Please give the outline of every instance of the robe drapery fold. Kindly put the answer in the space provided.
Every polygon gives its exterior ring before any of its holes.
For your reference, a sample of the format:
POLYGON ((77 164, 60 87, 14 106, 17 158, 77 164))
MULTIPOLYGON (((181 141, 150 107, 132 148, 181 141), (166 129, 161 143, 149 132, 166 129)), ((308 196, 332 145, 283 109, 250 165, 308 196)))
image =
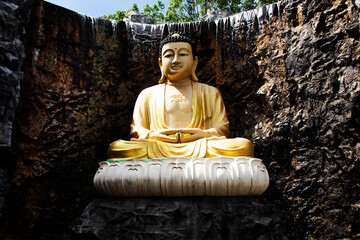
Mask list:
POLYGON ((148 138, 150 132, 168 128, 165 122, 165 90, 166 84, 161 84, 150 87, 142 91, 139 96, 134 107, 133 120, 131 127, 131 136, 134 138, 129 141, 119 140, 112 143, 109 147, 108 154, 110 159, 127 158, 153 158, 176 157, 198 157, 202 158, 206 157, 229 156, 253 156, 253 145, 249 140, 242 138, 226 139, 229 133, 229 123, 223 101, 220 92, 214 87, 202 83, 192 82, 192 119, 190 123, 186 128, 197 128, 209 131, 213 136, 209 138, 200 139, 187 143, 172 143, 157 141, 148 138))

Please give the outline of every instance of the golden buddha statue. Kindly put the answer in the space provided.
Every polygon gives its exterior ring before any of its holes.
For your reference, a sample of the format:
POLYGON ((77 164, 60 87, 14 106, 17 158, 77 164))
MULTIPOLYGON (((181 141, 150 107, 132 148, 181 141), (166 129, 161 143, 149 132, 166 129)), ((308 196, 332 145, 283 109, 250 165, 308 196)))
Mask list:
POLYGON ((165 38, 161 43, 159 51, 159 64, 162 75, 158 85, 147 88, 140 93, 135 105, 131 127, 131 141, 118 140, 110 144, 108 152, 109 157, 107 161, 100 162, 98 170, 94 177, 94 186, 98 191, 107 195, 127 197, 148 196, 250 196, 262 194, 269 185, 269 177, 266 168, 261 159, 253 158, 254 147, 250 141, 244 138, 227 139, 229 132, 229 123, 221 95, 216 88, 198 82, 195 72, 198 61, 193 43, 189 38, 176 33, 165 38))
POLYGON ((248 139, 240 138, 228 139, 229 129, 229 123, 223 101, 220 92, 214 87, 198 82, 195 72, 198 62, 193 41, 185 36, 177 33, 170 35, 161 42, 158 61, 162 74, 159 84, 145 89, 141 92, 135 104, 131 132, 131 141, 118 140, 110 144, 108 152, 109 160, 116 159, 148 159, 177 157, 208 158, 224 156, 239 157, 237 156, 253 157, 254 151, 253 145, 248 139))

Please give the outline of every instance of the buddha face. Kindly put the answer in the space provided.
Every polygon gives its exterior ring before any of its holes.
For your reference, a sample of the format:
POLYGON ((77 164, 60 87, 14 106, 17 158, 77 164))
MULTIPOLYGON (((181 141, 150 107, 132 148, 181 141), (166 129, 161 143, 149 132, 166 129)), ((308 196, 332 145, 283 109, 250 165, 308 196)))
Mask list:
POLYGON ((192 49, 190 44, 185 42, 171 42, 166 44, 162 48, 162 57, 159 61, 159 65, 161 69, 162 73, 165 77, 171 81, 178 81, 186 79, 190 79, 190 77, 195 71, 197 63, 197 56, 194 60, 193 56, 192 49))

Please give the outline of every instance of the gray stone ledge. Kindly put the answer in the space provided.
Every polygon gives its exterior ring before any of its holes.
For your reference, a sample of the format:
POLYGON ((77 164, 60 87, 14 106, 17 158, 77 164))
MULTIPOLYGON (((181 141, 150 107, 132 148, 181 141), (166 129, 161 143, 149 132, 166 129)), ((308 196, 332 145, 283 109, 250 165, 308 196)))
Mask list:
POLYGON ((95 236, 100 239, 221 239, 288 239, 285 235, 280 213, 273 205, 258 197, 197 197, 175 198, 165 198, 158 197, 154 198, 121 198, 115 199, 109 198, 99 199, 95 200, 88 204, 73 230, 81 237, 95 236))

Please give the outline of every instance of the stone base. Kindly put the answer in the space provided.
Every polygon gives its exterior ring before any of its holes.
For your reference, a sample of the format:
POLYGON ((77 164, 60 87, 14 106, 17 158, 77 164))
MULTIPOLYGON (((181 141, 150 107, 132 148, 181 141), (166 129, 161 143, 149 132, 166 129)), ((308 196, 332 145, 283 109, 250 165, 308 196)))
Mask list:
POLYGON ((240 239, 244 240, 251 239, 275 239, 279 240, 286 239, 285 231, 282 225, 281 216, 273 204, 266 203, 265 201, 256 197, 202 197, 168 198, 153 197, 151 198, 136 198, 102 199, 96 200, 88 204, 74 229, 80 239, 103 239, 109 240, 114 239, 224 239, 240 239))
POLYGON ((129 197, 144 196, 252 196, 256 196, 261 194, 267 189, 269 182, 269 177, 265 166, 261 159, 239 157, 235 158, 223 157, 215 158, 197 158, 193 159, 187 158, 175 158, 144 160, 140 159, 120 160, 105 161, 100 163, 100 166, 94 178, 94 185, 99 192, 112 196, 125 196, 129 197))

